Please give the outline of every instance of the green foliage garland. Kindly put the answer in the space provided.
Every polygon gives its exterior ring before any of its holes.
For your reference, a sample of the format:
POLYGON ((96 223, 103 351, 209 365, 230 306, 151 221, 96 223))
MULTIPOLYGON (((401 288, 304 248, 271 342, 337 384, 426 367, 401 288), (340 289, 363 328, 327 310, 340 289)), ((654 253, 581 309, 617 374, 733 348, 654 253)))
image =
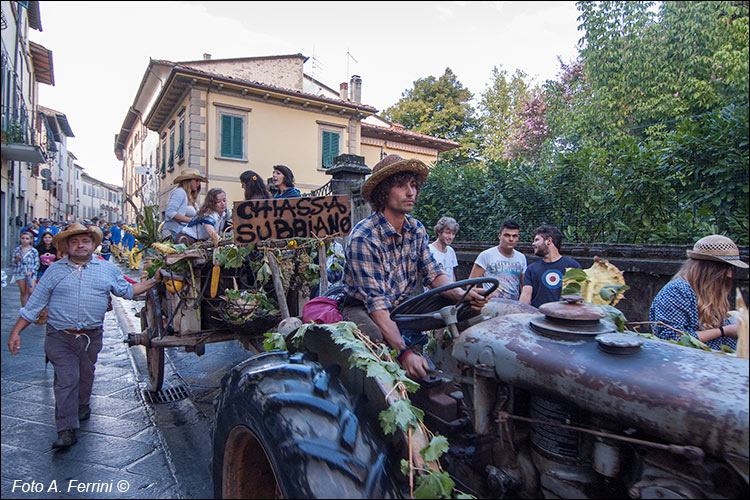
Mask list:
MULTIPOLYGON (((405 372, 393 359, 394 354, 384 344, 375 344, 362 334, 355 323, 343 321, 332 324, 304 324, 295 332, 290 341, 296 347, 300 346, 308 330, 315 328, 327 331, 335 343, 350 352, 349 361, 350 366, 362 369, 368 377, 377 377, 385 383, 394 387, 401 397, 378 415, 382 430, 388 435, 400 430, 410 437, 411 430, 420 427, 429 434, 423 423, 423 411, 413 406, 407 396, 408 392, 415 392, 420 385, 407 377, 405 372)), ((457 498, 475 498, 472 496, 455 490, 455 484, 447 472, 441 470, 438 460, 449 448, 449 443, 444 436, 434 435, 426 447, 419 452, 425 461, 437 463, 437 471, 430 468, 416 468, 410 459, 401 461, 401 472, 411 478, 417 472, 416 488, 413 492, 413 498, 451 498, 455 493, 457 498)), ((286 344, 280 333, 270 332, 265 334, 264 350, 286 349, 286 344)))

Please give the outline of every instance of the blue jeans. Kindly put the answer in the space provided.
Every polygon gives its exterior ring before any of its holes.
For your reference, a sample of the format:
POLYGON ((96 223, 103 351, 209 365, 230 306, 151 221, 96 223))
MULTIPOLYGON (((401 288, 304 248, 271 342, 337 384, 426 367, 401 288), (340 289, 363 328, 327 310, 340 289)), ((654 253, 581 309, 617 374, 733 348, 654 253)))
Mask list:
MULTIPOLYGON (((360 305, 349 305, 341 308, 341 312, 344 320, 353 322, 358 325, 360 331, 369 337, 375 342, 385 342, 379 327, 374 323, 364 307, 360 305)), ((427 335, 423 332, 402 328, 398 328, 407 347, 413 347, 417 345, 425 345, 428 339, 427 335)))
POLYGON ((424 332, 403 328, 399 328, 401 335, 405 342, 408 347, 413 347, 418 345, 422 346, 428 342, 428 336, 424 332))

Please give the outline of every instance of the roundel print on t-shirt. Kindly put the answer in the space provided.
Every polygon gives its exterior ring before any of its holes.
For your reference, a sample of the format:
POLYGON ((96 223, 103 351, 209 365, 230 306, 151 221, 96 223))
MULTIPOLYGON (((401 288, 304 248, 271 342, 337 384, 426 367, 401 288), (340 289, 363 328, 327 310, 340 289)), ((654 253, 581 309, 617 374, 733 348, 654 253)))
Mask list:
POLYGON ((561 287, 562 283, 562 274, 560 271, 552 269, 545 272, 542 277, 542 281, 548 288, 552 289, 556 289, 561 287))

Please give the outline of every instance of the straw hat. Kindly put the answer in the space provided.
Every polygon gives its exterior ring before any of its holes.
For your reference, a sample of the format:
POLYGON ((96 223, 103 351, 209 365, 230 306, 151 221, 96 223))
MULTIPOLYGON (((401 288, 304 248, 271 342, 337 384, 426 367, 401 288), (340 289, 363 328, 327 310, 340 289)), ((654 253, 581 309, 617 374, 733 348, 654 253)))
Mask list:
POLYGON ((420 180, 421 185, 425 182, 429 173, 429 168, 425 163, 417 159, 405 159, 396 154, 391 154, 379 161, 373 168, 372 174, 368 178, 363 185, 361 189, 361 195, 366 201, 370 201, 370 195, 377 185, 385 179, 390 176, 401 172, 408 171, 415 173, 420 180))
POLYGON ((738 248, 732 240, 724 236, 718 235, 711 235, 700 239, 695 244, 692 250, 687 250, 687 257, 699 260, 708 260, 722 262, 741 268, 749 268, 748 264, 741 261, 738 248))
POLYGON ((98 227, 92 226, 87 228, 87 227, 77 222, 73 222, 66 230, 60 232, 53 237, 53 243, 57 249, 64 251, 67 247, 67 241, 69 237, 81 234, 89 234, 93 239, 95 248, 100 244, 103 238, 102 232, 98 227))
POLYGON ((207 179, 203 176, 201 176, 199 172, 195 169, 191 168, 181 169, 180 175, 173 180, 173 184, 178 184, 183 181, 189 179, 197 179, 203 182, 207 182, 207 179))

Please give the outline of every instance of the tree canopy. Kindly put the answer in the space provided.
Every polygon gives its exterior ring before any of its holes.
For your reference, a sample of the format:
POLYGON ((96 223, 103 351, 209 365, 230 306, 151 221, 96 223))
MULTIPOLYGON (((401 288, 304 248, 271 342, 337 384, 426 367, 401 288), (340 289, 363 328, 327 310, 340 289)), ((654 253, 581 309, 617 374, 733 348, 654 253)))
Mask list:
POLYGON ((722 233, 745 245, 750 242, 750 214, 748 208, 748 59, 748 2, 578 2, 581 37, 577 59, 561 62, 558 77, 536 86, 520 69, 511 74, 496 67, 475 111, 470 104, 471 94, 448 68, 442 77, 421 79, 385 115, 412 130, 455 140, 464 145, 461 151, 442 156, 421 195, 417 213, 428 225, 441 215, 453 215, 466 229, 458 238, 495 240, 497 227, 491 225, 507 216, 517 217, 526 230, 542 223, 555 224, 576 241, 690 243, 709 233, 722 233))
POLYGON ((390 121, 401 124, 408 130, 459 142, 463 147, 456 153, 448 154, 449 158, 465 158, 472 154, 476 147, 475 133, 477 125, 475 114, 470 102, 474 95, 461 84, 450 68, 446 68, 445 73, 438 78, 431 76, 415 81, 413 88, 405 91, 398 102, 384 111, 383 116, 390 121))

